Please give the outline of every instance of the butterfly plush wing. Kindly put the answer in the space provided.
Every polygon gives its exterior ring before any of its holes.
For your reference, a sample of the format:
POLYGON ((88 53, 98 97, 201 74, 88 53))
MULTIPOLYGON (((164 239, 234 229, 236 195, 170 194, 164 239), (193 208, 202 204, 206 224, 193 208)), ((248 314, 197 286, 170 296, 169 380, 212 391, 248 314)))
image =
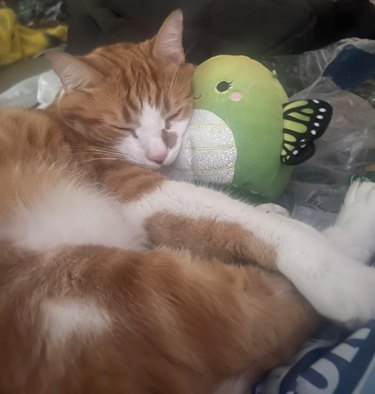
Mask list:
POLYGON ((302 163, 311 157, 315 151, 314 141, 322 135, 328 126, 332 116, 332 107, 327 103, 321 100, 311 99, 287 102, 283 107, 284 126, 283 127, 283 143, 281 155, 281 160, 284 164, 291 165, 297 165, 302 163))

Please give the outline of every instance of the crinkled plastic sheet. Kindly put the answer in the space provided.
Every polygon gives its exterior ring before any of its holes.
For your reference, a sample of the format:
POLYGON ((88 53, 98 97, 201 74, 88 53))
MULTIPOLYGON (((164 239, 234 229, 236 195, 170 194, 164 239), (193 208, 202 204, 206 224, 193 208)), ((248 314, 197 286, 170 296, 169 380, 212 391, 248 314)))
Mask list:
MULTIPOLYGON (((320 77, 326 68, 339 54, 346 47, 353 46, 368 53, 375 54, 375 41, 357 38, 352 38, 339 41, 339 42, 318 50, 307 52, 301 55, 297 56, 298 60, 298 75, 303 87, 307 87, 318 82, 320 77)), ((357 67, 362 67, 359 63, 357 67)), ((369 91, 368 94, 375 93, 369 91)), ((375 77, 374 73, 372 77, 375 77)))
POLYGON ((35 106, 38 104, 36 95, 38 86, 39 74, 28 78, 12 86, 0 94, 0 107, 7 107, 16 106, 26 108, 30 108, 35 106))
MULTIPOLYGON (((261 59, 262 63, 269 68, 277 71, 278 76, 289 96, 291 96, 312 85, 319 82, 320 78, 329 64, 346 48, 352 46, 368 53, 375 54, 375 41, 356 38, 352 38, 342 40, 336 43, 321 49, 307 52, 300 55, 285 55, 274 57, 270 57, 266 59, 261 59)), ((373 73, 372 84, 367 85, 363 97, 375 106, 375 76, 373 73)), ((358 89, 353 89, 353 91, 358 93, 358 89)), ((360 63, 357 68, 361 68, 360 63)))
POLYGON ((311 88, 301 92, 292 98, 319 98, 327 101, 334 107, 334 115, 328 130, 316 143, 316 153, 311 159, 295 169, 292 179, 280 200, 283 204, 290 208, 293 216, 318 228, 322 228, 332 223, 341 205, 350 179, 352 175, 368 175, 368 168, 375 163, 375 112, 368 102, 349 92, 339 89, 328 78, 323 78, 311 88))
MULTIPOLYGON (((290 80, 299 80, 306 88, 291 97, 290 99, 317 98, 328 101, 333 107, 334 112, 330 126, 324 135, 316 143, 316 152, 313 158, 301 165, 296 167, 291 181, 279 202, 291 210, 291 215, 320 229, 332 224, 343 201, 350 178, 354 175, 373 176, 375 160, 375 111, 368 101, 349 91, 341 89, 328 77, 324 77, 323 73, 327 66, 346 45, 354 45, 370 53, 375 53, 375 41, 354 39, 343 41, 333 46, 304 54, 298 57, 299 66, 293 70, 299 73, 290 80)), ((373 95, 375 91, 371 90, 364 92, 368 99, 373 95)))
POLYGON ((37 101, 39 105, 39 108, 45 108, 54 101, 61 89, 61 83, 58 77, 54 71, 50 69, 50 71, 44 73, 40 75, 38 82, 37 95, 37 101))

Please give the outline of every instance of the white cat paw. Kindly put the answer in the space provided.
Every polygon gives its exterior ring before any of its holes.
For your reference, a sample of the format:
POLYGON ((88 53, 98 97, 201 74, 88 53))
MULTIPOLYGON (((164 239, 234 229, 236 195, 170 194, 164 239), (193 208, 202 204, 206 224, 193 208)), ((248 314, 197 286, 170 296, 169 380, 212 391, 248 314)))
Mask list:
POLYGON ((356 323, 362 323, 375 318, 375 269, 359 263, 334 246, 320 234, 300 223, 294 223, 294 229, 285 227, 284 236, 279 238, 277 265, 279 269, 296 287, 300 292, 320 314, 330 319, 349 326, 356 323))
POLYGON ((266 213, 272 213, 279 214, 285 216, 289 216, 289 212, 286 209, 279 205, 271 203, 266 203, 268 204, 261 204, 256 207, 258 209, 266 213))
POLYGON ((349 327, 353 327, 375 318, 375 270, 371 267, 354 265, 350 267, 341 267, 337 274, 333 283, 322 282, 319 287, 320 295, 320 300, 317 300, 317 310, 325 316, 349 327))
POLYGON ((354 182, 349 188, 345 198, 344 203, 334 226, 325 231, 325 235, 343 250, 353 258, 367 264, 375 253, 375 183, 371 182, 354 182))
POLYGON ((352 327, 357 324, 361 324, 375 318, 375 269, 364 265, 359 265, 351 261, 350 264, 338 261, 332 262, 326 259, 326 264, 322 265, 316 265, 311 271, 304 274, 296 280, 293 280, 296 286, 316 310, 323 316, 347 326, 352 327))

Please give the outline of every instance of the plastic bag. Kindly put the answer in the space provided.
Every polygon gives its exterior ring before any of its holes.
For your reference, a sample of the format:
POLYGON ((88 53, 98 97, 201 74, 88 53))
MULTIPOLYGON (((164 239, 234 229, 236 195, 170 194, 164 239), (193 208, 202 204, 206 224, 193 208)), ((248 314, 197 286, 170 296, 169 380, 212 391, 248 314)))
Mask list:
POLYGON ((288 68, 288 72, 294 71, 294 76, 289 81, 297 81, 306 88, 292 96, 291 99, 312 98, 318 98, 328 101, 333 107, 334 113, 330 126, 326 132, 316 143, 316 152, 313 158, 301 165, 296 167, 291 181, 278 202, 291 210, 291 215, 320 229, 324 228, 333 223, 343 201, 350 180, 353 175, 358 175, 373 178, 375 174, 375 111, 370 105, 374 100, 375 91, 371 87, 375 77, 375 62, 370 57, 368 64, 364 62, 356 62, 356 68, 348 67, 346 74, 337 76, 333 71, 337 61, 339 74, 349 65, 349 61, 357 61, 353 56, 367 56, 367 54, 375 54, 375 41, 354 39, 343 41, 324 49, 303 54, 298 57, 298 67, 288 68), (338 84, 349 85, 346 89, 339 88, 338 84), (354 47, 362 52, 349 51, 354 47), (360 89, 362 98, 357 93, 360 89))
POLYGON ((50 71, 44 73, 40 75, 38 79, 37 100, 39 105, 37 106, 40 108, 44 108, 51 104, 55 99, 61 89, 61 84, 60 80, 54 71, 50 69, 50 71))
POLYGON ((339 87, 348 89, 369 101, 375 108, 375 56, 375 41, 356 38, 349 39, 345 39, 322 49, 306 52, 300 55, 285 55, 259 60, 268 68, 277 72, 278 77, 290 97, 302 90, 319 82, 321 77, 325 74, 326 70, 330 71, 330 63, 335 64, 343 70, 344 83, 353 81, 357 83, 353 87, 341 86, 340 81, 337 81, 339 87), (364 54, 370 55, 373 59, 362 58, 364 54), (364 67, 363 63, 367 63, 364 67))
POLYGON ((36 106, 38 103, 37 98, 38 84, 39 74, 28 78, 19 82, 0 94, 0 106, 5 107, 16 106, 20 107, 29 108, 36 106))

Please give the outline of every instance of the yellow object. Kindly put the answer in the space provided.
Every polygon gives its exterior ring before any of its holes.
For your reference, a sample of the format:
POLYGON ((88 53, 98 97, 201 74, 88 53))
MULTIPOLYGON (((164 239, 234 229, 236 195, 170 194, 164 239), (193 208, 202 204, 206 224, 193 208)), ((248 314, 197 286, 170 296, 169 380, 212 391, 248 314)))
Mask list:
POLYGON ((26 57, 29 57, 38 53, 57 43, 66 41, 67 37, 67 26, 60 25, 50 28, 43 28, 35 29, 24 26, 18 23, 16 15, 12 9, 8 8, 0 8, 0 66, 7 65, 26 57))

